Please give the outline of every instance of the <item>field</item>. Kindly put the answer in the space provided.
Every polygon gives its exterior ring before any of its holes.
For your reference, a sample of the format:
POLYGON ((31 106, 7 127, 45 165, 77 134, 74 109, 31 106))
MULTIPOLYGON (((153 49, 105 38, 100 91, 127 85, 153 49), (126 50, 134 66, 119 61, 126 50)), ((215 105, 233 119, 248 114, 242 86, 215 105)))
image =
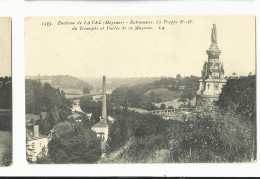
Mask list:
POLYGON ((168 108, 168 106, 173 106, 176 110, 181 104, 182 106, 183 102, 179 102, 178 99, 176 99, 174 100, 167 101, 160 103, 153 103, 158 107, 162 106, 161 105, 161 104, 165 104, 166 108, 168 108))
POLYGON ((146 96, 151 96, 152 93, 156 98, 160 98, 162 100, 159 100, 163 102, 166 101, 170 101, 180 97, 181 93, 183 92, 181 91, 172 91, 165 88, 159 88, 151 90, 150 90, 146 92, 145 93, 146 96))
POLYGON ((3 156, 3 152, 9 147, 7 146, 11 146, 12 144, 12 136, 11 132, 7 131, 0 131, 0 166, 2 166, 3 165, 2 160, 3 156))

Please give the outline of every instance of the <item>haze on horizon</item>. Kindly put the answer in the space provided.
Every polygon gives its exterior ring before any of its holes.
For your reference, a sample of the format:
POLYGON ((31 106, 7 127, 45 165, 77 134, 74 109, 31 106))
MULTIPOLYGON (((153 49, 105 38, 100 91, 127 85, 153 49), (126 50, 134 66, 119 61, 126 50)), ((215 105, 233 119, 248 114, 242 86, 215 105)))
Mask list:
MULTIPOLYGON (((163 31, 158 30, 152 31, 103 31, 89 32, 73 31, 60 27, 54 27, 47 29, 41 25, 42 18, 32 18, 25 22, 25 72, 26 76, 49 75, 69 75, 77 77, 100 77, 104 75, 110 78, 139 77, 175 77, 178 72, 182 76, 200 76, 204 61, 208 61, 206 51, 210 46, 211 42, 210 38, 211 34, 212 23, 217 25, 217 35, 218 45, 221 51, 220 60, 224 63, 225 76, 229 76, 234 72, 243 76, 247 75, 255 69, 255 17, 246 15, 230 16, 226 15, 223 16, 139 16, 143 19, 150 19, 154 18, 159 19, 172 18, 174 19, 189 18, 193 20, 193 25, 177 25, 170 29, 163 31)), ((116 17, 109 17, 110 19, 117 18, 130 18, 134 16, 121 16, 116 17)), ((48 17, 43 20, 54 21, 60 18, 48 17)), ((63 17, 63 20, 76 20, 80 17, 68 18, 63 17)), ((103 17, 85 17, 98 19, 103 17)))

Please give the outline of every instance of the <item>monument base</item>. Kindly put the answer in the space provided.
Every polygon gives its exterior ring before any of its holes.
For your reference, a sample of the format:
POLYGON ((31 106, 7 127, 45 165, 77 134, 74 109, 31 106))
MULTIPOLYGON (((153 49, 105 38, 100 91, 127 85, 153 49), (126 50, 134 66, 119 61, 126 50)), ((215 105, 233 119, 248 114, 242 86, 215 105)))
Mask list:
POLYGON ((203 110, 204 109, 208 109, 213 107, 214 106, 214 102, 218 100, 218 95, 200 95, 200 94, 196 96, 196 110, 199 111, 203 110))

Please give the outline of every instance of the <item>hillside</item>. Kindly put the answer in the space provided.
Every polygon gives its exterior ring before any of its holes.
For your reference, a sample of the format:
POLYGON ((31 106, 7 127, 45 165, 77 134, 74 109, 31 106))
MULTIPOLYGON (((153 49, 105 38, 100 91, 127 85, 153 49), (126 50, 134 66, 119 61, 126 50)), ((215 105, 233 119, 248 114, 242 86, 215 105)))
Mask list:
POLYGON ((84 81, 76 77, 71 76, 67 75, 59 75, 57 76, 34 76, 26 77, 26 79, 39 80, 43 83, 48 83, 52 85, 53 87, 63 89, 78 89, 82 90, 84 86, 85 87, 86 87, 90 90, 94 88, 91 85, 84 81))
POLYGON ((144 93, 144 95, 148 97, 154 102, 163 102, 172 100, 176 99, 180 97, 182 93, 182 91, 174 91, 164 88, 159 88, 151 90, 150 90, 144 93))
POLYGON ((143 83, 132 86, 121 86, 115 89, 112 93, 110 98, 112 103, 116 103, 118 105, 125 105, 129 107, 140 108, 148 110, 153 110, 159 108, 155 106, 155 103, 160 103, 177 99, 183 102, 188 102, 194 98, 199 87, 199 77, 191 76, 189 77, 167 78, 162 78, 151 83, 142 84, 143 83))
MULTIPOLYGON (((107 77, 107 89, 115 89, 121 86, 128 86, 128 87, 137 85, 138 84, 146 84, 151 83, 155 81, 160 79, 160 77, 143 77, 125 78, 113 78, 107 77)), ((82 78, 79 78, 88 83, 95 88, 102 88, 102 80, 100 76, 100 78, 90 77, 86 77, 82 78)))

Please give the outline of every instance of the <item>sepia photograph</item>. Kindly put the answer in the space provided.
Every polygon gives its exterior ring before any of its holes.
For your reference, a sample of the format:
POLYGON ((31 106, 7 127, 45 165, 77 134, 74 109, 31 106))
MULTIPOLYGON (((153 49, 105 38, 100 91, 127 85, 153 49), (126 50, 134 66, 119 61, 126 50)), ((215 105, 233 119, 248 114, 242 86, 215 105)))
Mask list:
MULTIPOLYGON (((115 16, 63 17, 26 17, 25 22, 25 62, 26 144, 26 158, 29 164, 80 164, 185 163, 255 163, 257 159, 256 130, 256 68, 255 15, 173 15, 171 16, 115 16)), ((11 73, 2 74, 1 91, 1 115, 11 114, 11 92, 6 90, 11 90, 11 73)), ((6 148, 11 147, 11 122, 9 127, 1 128, 0 151, 2 151, 2 139, 6 148), (10 140, 6 141, 5 135, 10 135, 10 140)), ((11 148, 3 150, 9 155, 11 148)), ((0 165, 3 158, 0 153, 0 165)))
POLYGON ((10 166, 12 163, 12 86, 11 55, 11 18, 5 17, 0 17, 0 64, 1 62, 0 69, 0 167, 5 166, 10 166))

